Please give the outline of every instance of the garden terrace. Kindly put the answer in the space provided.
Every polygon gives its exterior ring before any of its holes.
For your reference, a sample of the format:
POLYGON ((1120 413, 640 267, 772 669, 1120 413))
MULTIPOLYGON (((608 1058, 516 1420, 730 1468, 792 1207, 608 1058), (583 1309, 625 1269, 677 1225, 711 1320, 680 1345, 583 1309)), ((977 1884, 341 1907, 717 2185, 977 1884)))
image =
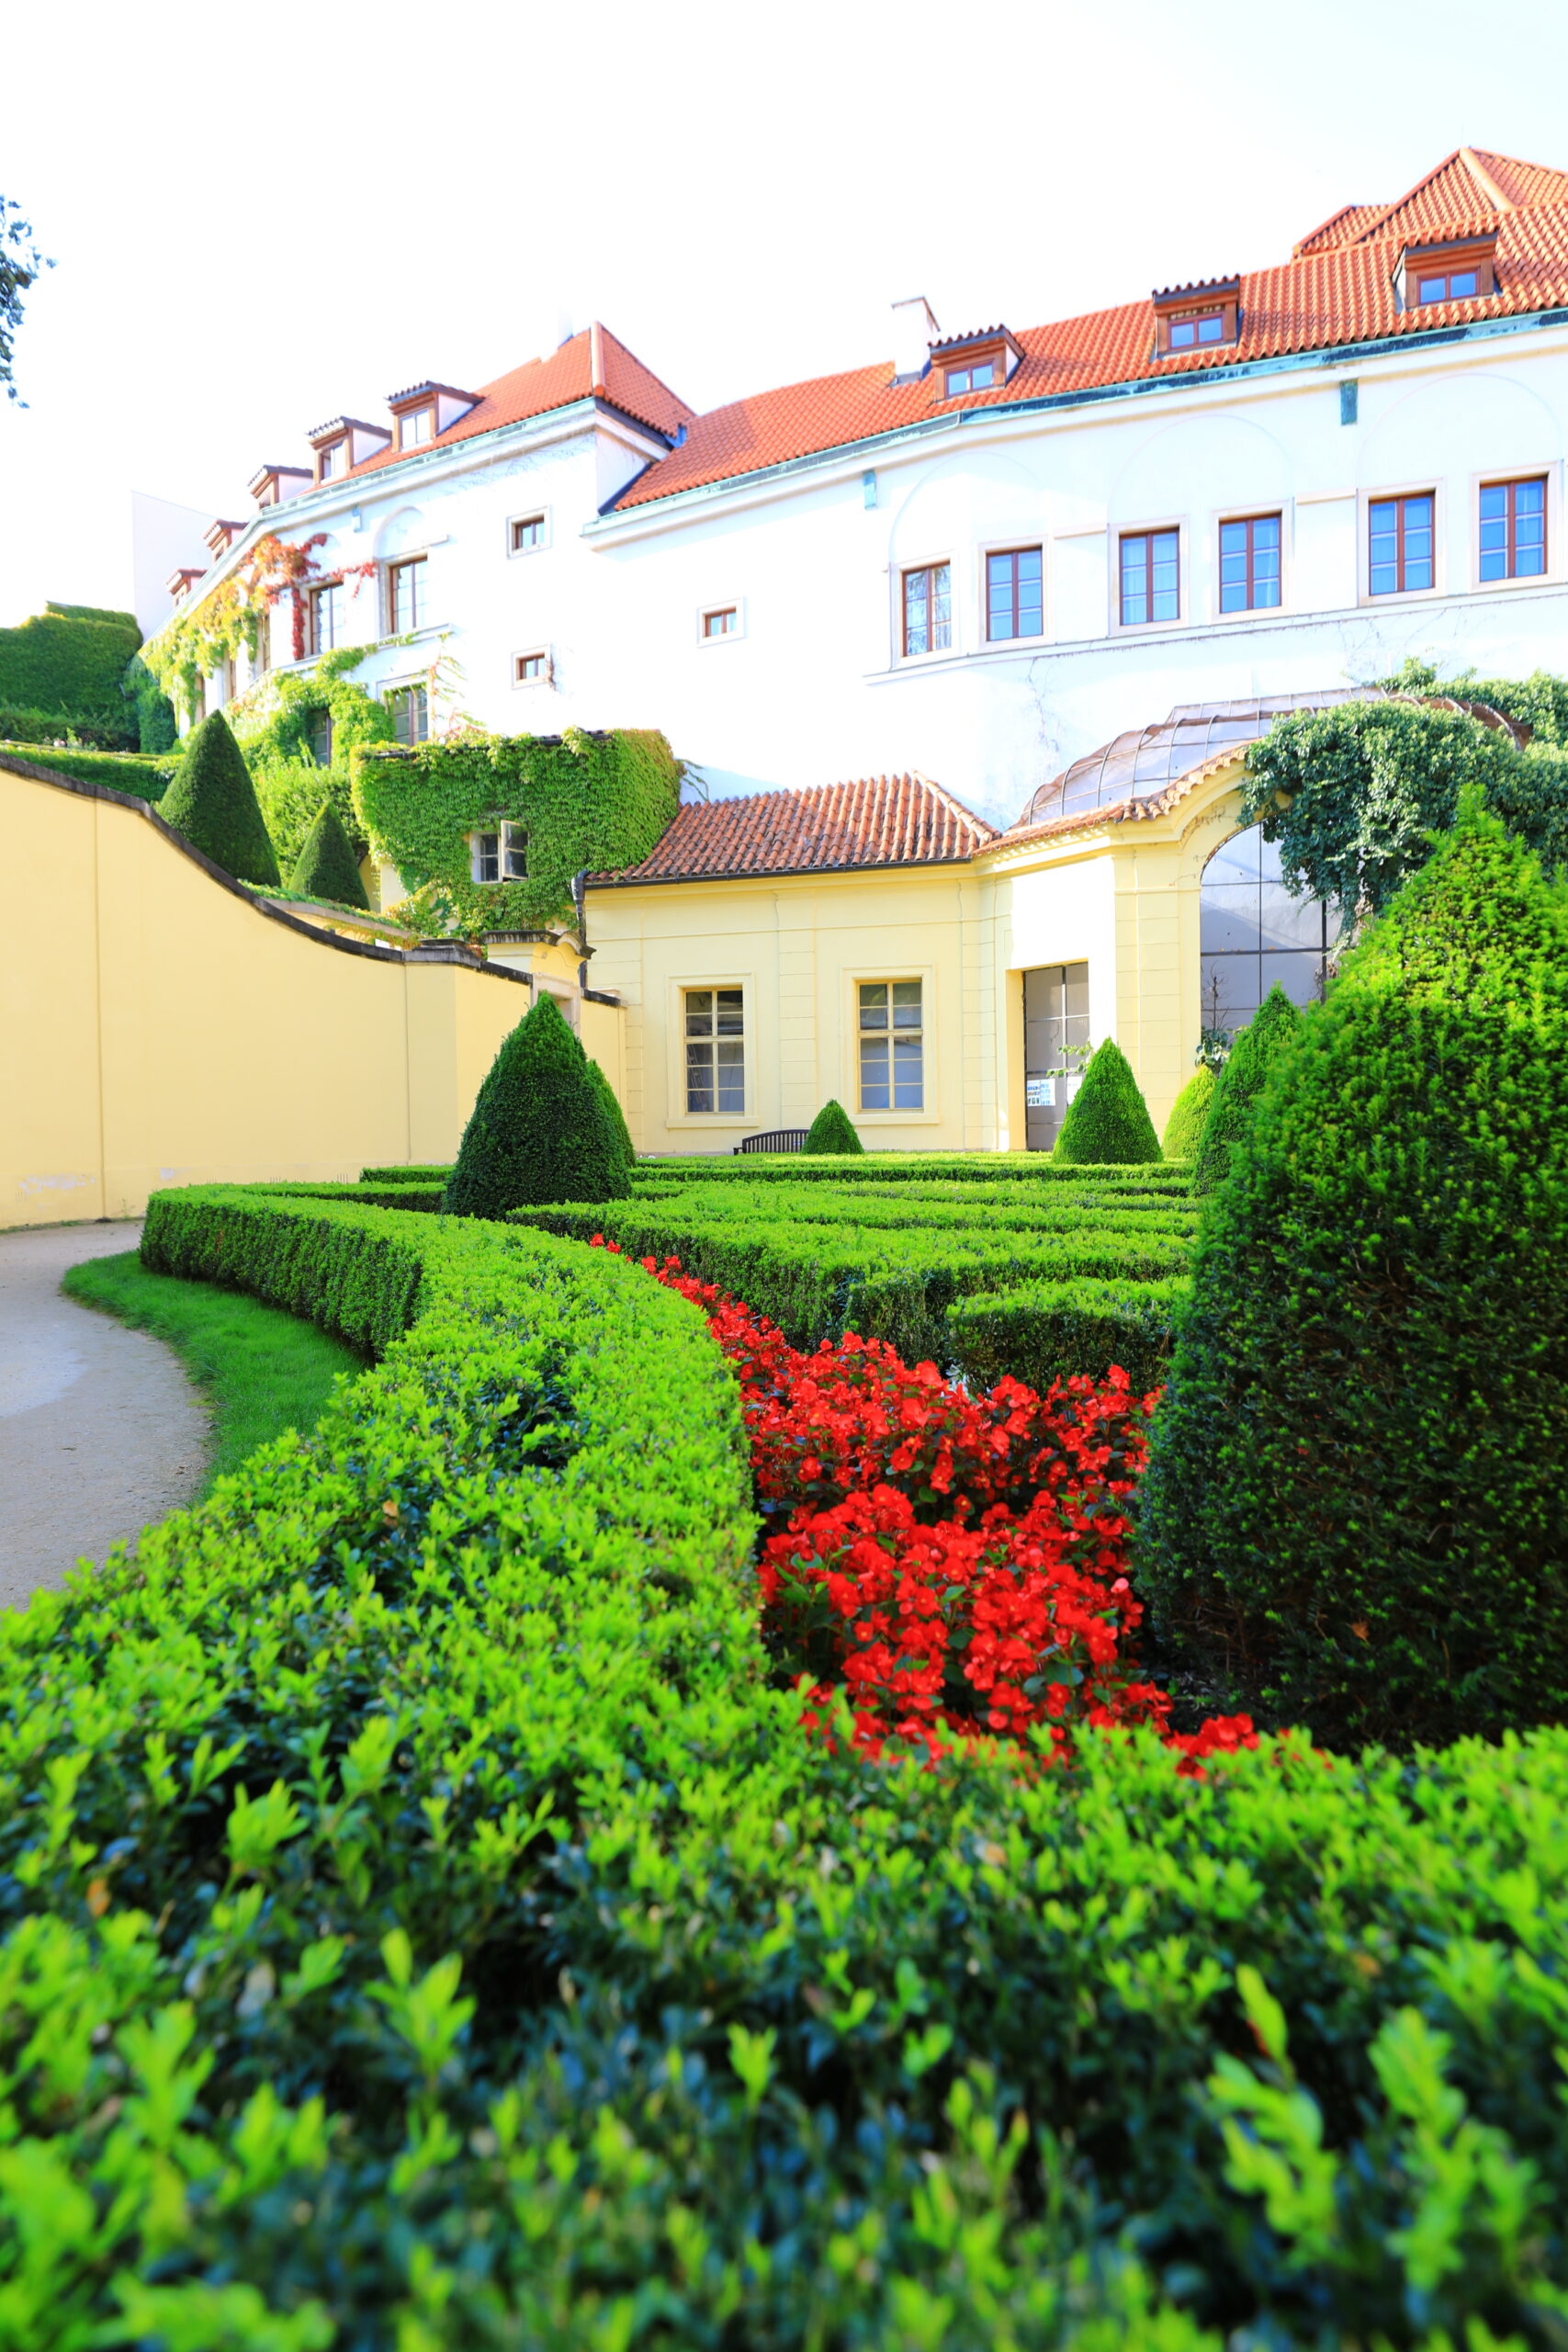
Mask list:
POLYGON ((1183 1779, 1153 1737, 1086 1737, 1067 1771, 982 1743, 927 1770, 808 1736, 759 1638, 737 1393, 700 1313, 625 1261, 536 1232, 234 1188, 158 1195, 143 1245, 149 1264, 235 1285, 310 1317, 380 1358, 306 1436, 280 1439, 119 1564, 0 1624, 0 2299, 11 2340, 50 2346, 499 2346, 994 2347, 1159 2341, 1170 2352, 1215 2352, 1241 2328, 1276 2345, 1460 2339, 1468 2320, 1544 2339, 1567 2272, 1568 2115, 1555 2087, 1568 1953, 1568 1735, 1554 1730, 1415 1758, 1320 1758, 1289 1740, 1183 1779))

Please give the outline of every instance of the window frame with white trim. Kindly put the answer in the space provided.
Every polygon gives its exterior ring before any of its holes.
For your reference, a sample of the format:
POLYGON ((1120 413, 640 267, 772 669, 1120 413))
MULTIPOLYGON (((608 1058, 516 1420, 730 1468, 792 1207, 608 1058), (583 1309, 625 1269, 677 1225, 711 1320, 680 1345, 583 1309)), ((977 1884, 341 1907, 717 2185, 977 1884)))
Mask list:
POLYGON ((528 648, 513 652, 512 658, 512 684, 513 688, 529 689, 550 686, 554 682, 553 653, 548 645, 528 648))
POLYGON ((937 1023, 936 967, 890 963, 880 966, 846 967, 842 973, 842 1011, 841 1096, 856 1126, 891 1127, 940 1125, 935 1045, 937 1023), (887 1058, 887 1107, 866 1103, 864 1044, 883 1035, 891 1046, 901 1031, 919 1041, 919 1108, 899 1101, 896 1057, 890 1050, 887 1058), (863 1022, 867 1008, 862 991, 879 989, 909 990, 918 989, 917 1023, 898 1022, 897 1012, 912 1009, 890 996, 884 1009, 890 1017, 885 1029, 863 1022))
MULTIPOLYGON (((1189 518, 1168 515, 1165 518, 1112 523, 1108 530, 1110 634, 1113 636, 1145 637, 1190 625, 1191 606, 1191 573, 1189 518), (1176 612, 1172 615, 1138 620, 1123 618, 1123 547, 1129 540, 1152 539, 1173 534, 1177 542, 1176 612)), ((1152 601, 1154 563, 1152 556, 1145 556, 1145 572, 1152 601)))
POLYGON ((422 677, 385 680, 378 688, 379 698, 393 717, 395 741, 400 748, 411 750, 430 740, 430 700, 428 679, 422 677), (408 724, 406 730, 400 727, 399 702, 407 696, 408 724), (416 729, 413 722, 416 712, 421 723, 416 729))
POLYGON ((1563 544, 1561 488, 1562 469, 1559 460, 1544 459, 1537 463, 1495 467, 1472 472, 1470 481, 1470 587, 1474 594, 1510 593, 1560 583, 1565 574, 1560 554, 1563 544), (1483 577, 1484 516, 1482 512, 1484 492, 1539 481, 1544 483, 1544 569, 1536 572, 1516 571, 1491 578, 1483 577))
POLYGON ((957 588, 954 576, 960 569, 952 552, 912 561, 898 561, 893 568, 895 664, 899 665, 949 660, 960 650, 957 588), (927 644, 912 650, 909 645, 909 582, 923 576, 928 583, 925 599, 927 644), (931 642, 942 625, 934 616, 938 603, 937 577, 945 572, 947 642, 940 645, 931 642))
POLYGON ((520 511, 505 518, 505 549, 508 560, 533 556, 546 551, 551 544, 551 510, 547 505, 520 511), (518 545, 518 535, 525 530, 534 531, 536 536, 518 545))
MULTIPOLYGON (((1448 595, 1449 547, 1447 484, 1442 476, 1429 474, 1406 482, 1361 488, 1357 494, 1358 547, 1358 606, 1393 609, 1427 602, 1448 595), (1426 497, 1432 500, 1432 582, 1428 587, 1401 587, 1372 593, 1371 524, 1373 507, 1426 497)), ((1400 529, 1401 560, 1403 565, 1404 526, 1402 517, 1400 529)))
POLYGON ((469 833, 470 880, 476 887, 493 888, 528 880, 527 858, 529 837, 525 823, 498 818, 469 833))
POLYGON ((713 599, 698 607, 696 617, 696 638, 699 647, 734 644, 746 636, 745 600, 739 597, 713 599), (716 629, 709 625, 716 621, 726 621, 728 625, 716 629))
POLYGON ((750 1014, 753 992, 745 977, 672 981, 676 1013, 673 1040, 678 1074, 677 1109, 673 1123, 744 1124, 750 1115, 754 1093, 750 1014), (706 1064, 711 1099, 707 1104, 693 1102, 694 1076, 704 1066, 693 1057, 692 1047, 705 1045, 712 1048, 706 1064), (739 1070, 739 1080, 721 1086, 720 1069, 739 1070), (694 1029, 693 1023, 705 1018, 712 1024, 705 1032, 694 1029), (739 1049, 721 1062, 720 1047, 739 1049))
POLYGON ((428 557, 423 550, 386 559, 385 605, 388 633, 394 637, 414 637, 430 626, 428 616, 429 598, 428 557), (400 582, 407 575, 412 590, 411 606, 406 617, 400 613, 400 582))

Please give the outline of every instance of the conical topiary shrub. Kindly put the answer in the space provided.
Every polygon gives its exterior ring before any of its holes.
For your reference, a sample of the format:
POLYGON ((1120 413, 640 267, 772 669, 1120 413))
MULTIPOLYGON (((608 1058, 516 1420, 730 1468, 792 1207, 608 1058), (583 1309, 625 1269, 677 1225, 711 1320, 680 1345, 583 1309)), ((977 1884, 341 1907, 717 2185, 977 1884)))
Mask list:
POLYGON ((1271 1070, 1205 1217, 1139 1503, 1141 1581, 1168 1639, 1207 1680, 1276 1720, 1299 1720, 1327 1740, 1439 1741, 1568 1717, 1568 947, 1560 904, 1536 865, 1476 809, 1389 910, 1271 1070))
POLYGON ((1096 1049, 1067 1110, 1052 1158, 1078 1165, 1134 1164, 1159 1161, 1161 1148, 1131 1066, 1114 1042, 1108 1040, 1096 1049))
POLYGON ((589 1074, 600 1090, 614 1130, 621 1147, 628 1173, 635 1166, 637 1154, 619 1101, 608 1079, 596 1059, 589 1058, 587 1064, 589 1074))
POLYGON ((541 993, 532 1010, 502 1044, 479 1091, 443 1199, 447 1213, 500 1219, 516 1206, 570 1201, 596 1202, 627 1196, 631 1184, 621 1145, 580 1044, 549 994, 541 993))
POLYGON ((830 1098, 818 1113, 809 1129, 804 1149, 807 1154, 863 1155, 864 1147, 846 1112, 837 1100, 830 1098))
POLYGON ((201 720, 187 739, 184 756, 167 792, 158 805, 158 815, 198 850, 236 879, 277 888, 281 879, 276 855, 244 759, 220 710, 201 720))
POLYGON ((1170 1114, 1162 1140, 1163 1155, 1168 1161, 1190 1160, 1195 1157, 1214 1097, 1216 1081, 1213 1069, 1206 1064, 1201 1066, 1179 1093, 1170 1114))
POLYGON ((1222 1181, 1230 1164, 1233 1149, 1250 1115, 1251 1106, 1278 1053, 1293 1040, 1302 1023, 1300 1011, 1276 982, 1253 1019, 1239 1035, 1218 1078, 1196 1155, 1192 1187, 1197 1193, 1209 1193, 1222 1181))
POLYGON ((290 889, 340 904, 367 909, 369 903, 349 837, 330 797, 324 801, 294 867, 289 883, 290 889))

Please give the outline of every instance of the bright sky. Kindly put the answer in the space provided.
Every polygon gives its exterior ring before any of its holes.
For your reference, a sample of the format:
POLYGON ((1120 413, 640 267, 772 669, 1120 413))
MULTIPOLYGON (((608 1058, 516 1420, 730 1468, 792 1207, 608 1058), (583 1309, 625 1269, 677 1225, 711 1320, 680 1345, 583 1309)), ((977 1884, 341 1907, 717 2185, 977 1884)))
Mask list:
POLYGON ((426 378, 482 385, 597 315, 695 407, 889 354, 889 302, 924 292, 947 332, 998 322, 1032 326, 1180 281, 1268 263, 1345 201, 1388 200, 1461 142, 1568 165, 1568 10, 1560 0, 1516 0, 1480 27, 1471 0, 1113 0, 1067 6, 1059 0, 788 0, 788 6, 436 6, 282 0, 243 8, 152 0, 133 10, 21 10, 6 26, 7 109, 0 177, 58 265, 31 292, 15 363, 25 411, 0 401, 0 625, 57 601, 130 604, 129 493, 137 488, 216 514, 248 514, 245 481, 261 461, 301 458, 309 428, 338 412, 378 415, 390 390, 426 378))

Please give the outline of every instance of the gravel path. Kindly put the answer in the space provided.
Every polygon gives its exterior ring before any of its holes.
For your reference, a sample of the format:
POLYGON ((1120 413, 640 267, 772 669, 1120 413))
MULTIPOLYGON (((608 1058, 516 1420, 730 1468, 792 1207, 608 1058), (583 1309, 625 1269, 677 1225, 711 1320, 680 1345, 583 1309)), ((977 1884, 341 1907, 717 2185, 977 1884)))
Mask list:
POLYGON ((211 1446, 207 1408, 177 1360, 161 1341, 75 1303, 58 1291, 62 1275, 73 1262, 136 1247, 141 1225, 129 1221, 0 1233, 0 1606, 25 1607, 33 1589, 60 1586, 79 1557, 100 1562, 116 1539, 130 1538, 194 1496, 206 1470, 211 1446))

